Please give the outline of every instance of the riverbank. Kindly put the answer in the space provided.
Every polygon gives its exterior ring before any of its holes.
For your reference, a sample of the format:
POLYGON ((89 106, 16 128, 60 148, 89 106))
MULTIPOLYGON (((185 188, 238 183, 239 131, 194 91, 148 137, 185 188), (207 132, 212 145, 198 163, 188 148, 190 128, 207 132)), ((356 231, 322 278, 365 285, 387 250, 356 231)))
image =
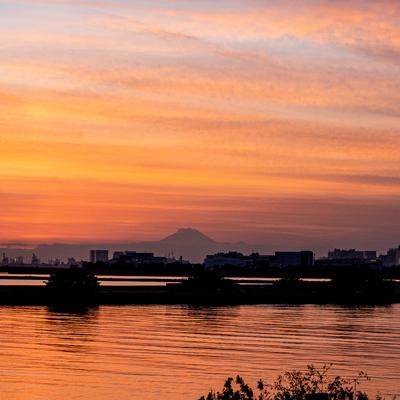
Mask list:
POLYGON ((116 304, 220 304, 226 305, 245 304, 385 304, 400 303, 400 282, 388 282, 386 286, 378 290, 355 290, 351 288, 337 288, 329 282, 316 282, 302 281, 288 282, 284 281, 273 284, 253 284, 235 285, 235 290, 213 290, 206 287, 195 290, 186 287, 178 283, 168 283, 164 286, 139 285, 133 286, 100 286, 95 293, 86 296, 78 295, 73 292, 59 296, 49 292, 45 286, 32 286, 10 285, 0 286, 0 305, 50 305, 60 303, 86 303, 99 305, 116 304))
MULTIPOLYGON (((130 265, 113 267, 86 263, 86 269, 97 276, 118 276, 122 278, 127 276, 150 277, 188 277, 197 269, 203 267, 193 264, 183 264, 162 266, 149 264, 144 266, 134 266, 130 265)), ((343 267, 339 268, 320 268, 314 267, 305 269, 299 267, 293 268, 289 267, 285 268, 268 268, 264 269, 256 268, 248 269, 228 267, 219 269, 220 274, 227 277, 262 279, 266 278, 279 279, 295 276, 304 279, 333 279, 337 273, 343 272, 343 267)), ((69 269, 69 266, 45 266, 19 265, 5 266, 0 265, 0 274, 6 274, 17 277, 20 275, 48 275, 56 272, 62 269, 69 269)), ((400 279, 400 267, 393 267, 374 270, 377 275, 383 279, 400 279)), ((362 269, 366 266, 355 266, 347 268, 347 270, 358 269, 362 269)))

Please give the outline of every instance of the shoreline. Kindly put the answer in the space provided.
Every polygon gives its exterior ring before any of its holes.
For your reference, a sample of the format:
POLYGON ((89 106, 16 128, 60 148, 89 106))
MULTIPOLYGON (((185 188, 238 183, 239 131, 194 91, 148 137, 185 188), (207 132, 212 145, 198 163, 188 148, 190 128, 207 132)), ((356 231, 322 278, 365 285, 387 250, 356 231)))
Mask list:
POLYGON ((362 305, 387 305, 400 303, 400 283, 393 283, 394 292, 387 296, 381 293, 358 293, 333 290, 326 282, 308 282, 296 287, 276 287, 269 285, 248 285, 242 286, 234 293, 213 292, 206 289, 194 292, 182 289, 179 284, 171 283, 164 286, 100 286, 96 293, 91 295, 83 293, 79 295, 75 293, 52 296, 45 286, 32 286, 10 285, 0 286, 0 305, 55 305, 59 304, 94 305, 167 304, 220 305, 263 304, 315 304, 362 305))

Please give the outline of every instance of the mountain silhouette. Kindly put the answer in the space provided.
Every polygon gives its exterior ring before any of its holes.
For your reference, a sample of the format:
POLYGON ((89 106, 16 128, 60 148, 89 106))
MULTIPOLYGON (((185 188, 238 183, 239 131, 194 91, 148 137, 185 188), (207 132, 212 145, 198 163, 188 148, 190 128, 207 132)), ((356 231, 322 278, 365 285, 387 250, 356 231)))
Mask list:
POLYGON ((111 243, 73 244, 58 243, 52 244, 42 244, 30 249, 23 250, 11 247, 0 249, 0 253, 4 252, 11 257, 19 255, 24 256, 26 261, 29 261, 33 252, 44 262, 53 259, 67 260, 68 257, 73 257, 79 260, 88 260, 90 249, 108 249, 111 257, 114 251, 122 251, 129 250, 133 251, 152 252, 160 256, 173 256, 177 259, 182 256, 186 260, 193 262, 202 262, 207 255, 219 252, 232 251, 237 251, 248 253, 256 249, 253 247, 243 242, 235 243, 228 243, 218 242, 214 240, 198 230, 193 228, 181 228, 174 233, 158 241, 111 243))
POLYGON ((172 234, 159 241, 135 243, 136 248, 142 251, 151 251, 161 255, 172 255, 178 258, 182 256, 185 259, 194 262, 202 262, 206 256, 217 252, 233 250, 244 251, 248 250, 249 246, 242 243, 241 245, 235 244, 218 242, 196 229, 190 228, 181 228, 172 234))
POLYGON ((182 228, 173 234, 168 236, 160 241, 160 243, 184 245, 182 244, 189 244, 189 245, 193 244, 200 245, 198 244, 209 245, 214 245, 218 243, 212 239, 196 229, 190 228, 182 228))

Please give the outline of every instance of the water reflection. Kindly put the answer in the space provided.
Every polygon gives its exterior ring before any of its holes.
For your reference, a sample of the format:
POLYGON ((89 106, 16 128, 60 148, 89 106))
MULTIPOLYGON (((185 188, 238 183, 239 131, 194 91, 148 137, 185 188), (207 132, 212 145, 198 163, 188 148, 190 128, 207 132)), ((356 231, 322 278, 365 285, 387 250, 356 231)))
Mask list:
POLYGON ((3 397, 11 400, 30 399, 66 400, 72 398, 107 400, 131 398, 159 399, 161 389, 163 400, 195 399, 213 387, 220 387, 227 376, 238 373, 254 384, 261 376, 269 382, 284 370, 296 368, 301 369, 311 362, 320 365, 331 362, 335 363, 335 372, 350 377, 364 369, 373 379, 364 389, 389 393, 400 392, 399 381, 400 359, 400 305, 385 307, 352 307, 301 305, 292 306, 270 305, 226 307, 144 306, 108 306, 93 308, 0 307, 0 352, 1 390, 3 397))
POLYGON ((49 315, 65 315, 66 317, 71 316, 78 316, 87 317, 88 320, 98 315, 99 307, 97 306, 92 306, 77 304, 60 304, 58 305, 52 305, 47 307, 49 315))
POLYGON ((47 313, 44 318, 46 325, 44 331, 48 336, 48 345, 58 348, 61 352, 86 352, 90 351, 90 342, 93 342, 97 332, 96 328, 98 323, 99 310, 98 307, 92 307, 77 305, 60 305, 56 306, 51 306, 47 307, 47 313))

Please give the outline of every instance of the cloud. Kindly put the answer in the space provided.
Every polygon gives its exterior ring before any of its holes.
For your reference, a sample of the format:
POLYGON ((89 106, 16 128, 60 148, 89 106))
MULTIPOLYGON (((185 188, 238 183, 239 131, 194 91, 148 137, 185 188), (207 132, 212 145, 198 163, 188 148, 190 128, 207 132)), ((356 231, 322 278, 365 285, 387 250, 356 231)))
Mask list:
POLYGON ((304 238, 318 241, 320 236, 339 241, 353 237, 360 243, 371 243, 374 229, 392 240, 398 232, 399 171, 398 157, 400 84, 397 60, 399 45, 398 2, 352 2, 312 0, 295 3, 287 1, 205 2, 158 2, 159 6, 133 2, 50 1, 10 2, 2 14, 0 69, 0 143, 4 150, 0 159, 1 179, 6 191, 0 198, 4 211, 0 220, 0 230, 10 236, 0 240, 35 241, 72 237, 84 241, 91 237, 127 239, 139 231, 154 239, 180 225, 194 225, 230 238, 242 239, 243 232, 256 241, 286 240, 299 246, 304 238))
POLYGON ((392 62, 398 59, 400 47, 400 30, 397 23, 400 13, 400 8, 397 2, 391 1, 374 2, 370 1, 354 1, 350 2, 336 1, 309 1, 305 0, 295 5, 289 1, 278 1, 264 2, 254 1, 237 3, 237 9, 222 6, 213 10, 163 9, 165 15, 177 18, 185 29, 206 35, 216 37, 221 34, 225 39, 230 35, 232 41, 244 39, 251 40, 288 38, 305 39, 328 45, 342 46, 350 51, 361 52, 373 58, 377 56, 392 62))

